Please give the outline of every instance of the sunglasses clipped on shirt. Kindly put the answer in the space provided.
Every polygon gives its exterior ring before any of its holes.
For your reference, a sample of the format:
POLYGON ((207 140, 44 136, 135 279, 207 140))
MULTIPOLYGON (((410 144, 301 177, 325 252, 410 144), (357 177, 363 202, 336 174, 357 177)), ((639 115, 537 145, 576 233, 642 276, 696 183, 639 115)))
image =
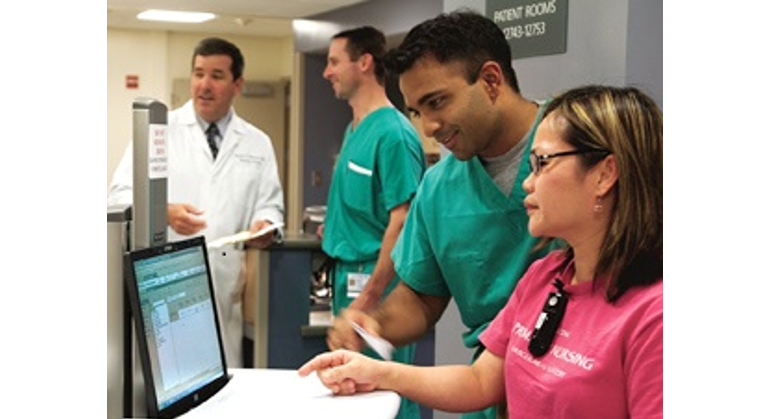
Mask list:
POLYGON ((529 342, 528 349, 534 357, 540 357, 547 353, 551 347, 559 326, 564 316, 569 295, 563 290, 564 284, 560 279, 556 279, 553 284, 557 289, 549 294, 538 318, 529 342))

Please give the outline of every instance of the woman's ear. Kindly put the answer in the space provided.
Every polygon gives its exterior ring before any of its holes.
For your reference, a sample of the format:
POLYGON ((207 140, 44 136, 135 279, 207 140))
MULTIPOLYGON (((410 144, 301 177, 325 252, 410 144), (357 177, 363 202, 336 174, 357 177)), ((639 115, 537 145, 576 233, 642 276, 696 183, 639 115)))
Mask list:
POLYGON ((597 176, 597 196, 601 197, 607 194, 617 182, 619 176, 617 162, 614 154, 610 154, 594 167, 598 171, 597 176))

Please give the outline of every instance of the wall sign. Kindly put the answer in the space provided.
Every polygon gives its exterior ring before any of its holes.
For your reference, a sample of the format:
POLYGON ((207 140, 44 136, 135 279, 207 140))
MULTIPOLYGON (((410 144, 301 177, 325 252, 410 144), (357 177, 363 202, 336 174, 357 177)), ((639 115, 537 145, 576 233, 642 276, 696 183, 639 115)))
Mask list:
POLYGON ((149 179, 159 179, 168 177, 168 163, 167 140, 167 125, 161 124, 149 124, 149 131, 148 156, 148 175, 149 179))
POLYGON ((134 75, 128 74, 130 75, 126 75, 126 88, 129 89, 137 89, 139 86, 139 77, 138 75, 134 75))
POLYGON ((566 52, 568 0, 486 0, 486 16, 495 22, 503 31, 510 45, 513 59, 537 56, 560 54, 566 52))

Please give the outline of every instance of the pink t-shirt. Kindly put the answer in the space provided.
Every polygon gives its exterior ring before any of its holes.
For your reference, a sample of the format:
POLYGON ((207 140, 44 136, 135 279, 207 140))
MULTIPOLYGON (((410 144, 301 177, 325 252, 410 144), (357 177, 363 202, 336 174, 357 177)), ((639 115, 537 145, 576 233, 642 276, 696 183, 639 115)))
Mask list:
POLYGON ((520 281, 507 304, 479 338, 488 350, 505 359, 505 385, 510 418, 586 419, 647 419, 663 417, 663 280, 649 286, 632 288, 613 304, 608 303, 601 288, 589 283, 563 287, 569 295, 564 317, 548 353, 536 359, 528 351, 528 343, 536 321, 550 292, 554 291, 553 281, 558 277, 567 283, 573 274, 573 263, 560 272, 564 257, 561 253, 553 252, 532 265, 520 281))

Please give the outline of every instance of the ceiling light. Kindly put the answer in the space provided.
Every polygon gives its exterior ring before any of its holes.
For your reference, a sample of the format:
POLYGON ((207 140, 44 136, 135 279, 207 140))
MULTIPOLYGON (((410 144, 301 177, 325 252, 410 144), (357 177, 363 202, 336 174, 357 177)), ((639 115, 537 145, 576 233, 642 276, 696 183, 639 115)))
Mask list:
POLYGON ((170 22, 193 23, 200 23, 208 20, 215 19, 214 13, 174 11, 158 10, 147 10, 138 14, 137 18, 142 20, 165 21, 170 22))

